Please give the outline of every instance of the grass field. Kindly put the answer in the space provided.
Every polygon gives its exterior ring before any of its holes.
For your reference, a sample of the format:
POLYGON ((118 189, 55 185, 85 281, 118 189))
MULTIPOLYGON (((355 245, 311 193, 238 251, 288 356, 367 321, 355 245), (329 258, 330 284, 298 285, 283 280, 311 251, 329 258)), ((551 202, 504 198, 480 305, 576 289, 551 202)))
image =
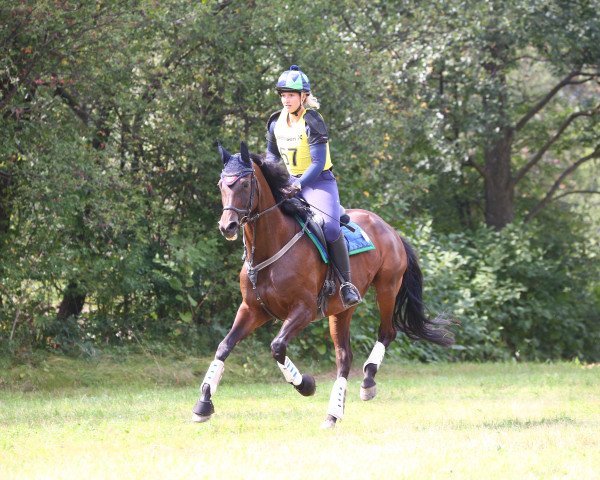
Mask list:
POLYGON ((250 371, 254 378, 245 379, 241 359, 232 358, 226 365, 225 376, 214 399, 217 413, 207 424, 192 424, 189 416, 208 361, 158 359, 138 356, 123 360, 107 358, 94 362, 53 357, 31 364, 0 370, 0 479, 45 478, 86 479, 90 478, 341 479, 451 478, 496 479, 600 479, 600 366, 571 364, 402 364, 386 361, 378 375, 378 397, 367 404, 358 399, 360 376, 350 378, 345 418, 333 432, 318 428, 324 417, 334 375, 321 372, 315 397, 303 398, 281 380, 277 368, 250 371))

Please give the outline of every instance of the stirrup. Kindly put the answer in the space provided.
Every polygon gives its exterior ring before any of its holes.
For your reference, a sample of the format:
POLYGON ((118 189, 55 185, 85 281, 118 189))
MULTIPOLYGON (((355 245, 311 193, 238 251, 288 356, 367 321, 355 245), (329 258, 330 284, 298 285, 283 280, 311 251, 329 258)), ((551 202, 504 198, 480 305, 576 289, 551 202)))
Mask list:
POLYGON ((358 304, 362 302, 362 298, 356 286, 349 282, 343 282, 340 286, 340 295, 344 308, 349 308, 358 304), (345 296, 343 291, 346 287, 347 291, 345 296), (351 296, 353 294, 354 298, 346 298, 347 296, 351 296))

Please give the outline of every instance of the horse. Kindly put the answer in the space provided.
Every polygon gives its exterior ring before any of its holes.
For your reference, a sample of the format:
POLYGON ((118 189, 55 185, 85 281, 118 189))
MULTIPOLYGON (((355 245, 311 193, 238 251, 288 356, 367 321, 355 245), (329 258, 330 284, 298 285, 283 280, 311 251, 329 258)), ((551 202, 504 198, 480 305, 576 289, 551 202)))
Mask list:
MULTIPOLYGON (((224 370, 224 362, 237 344, 273 317, 283 320, 281 327, 271 344, 271 352, 284 377, 301 395, 308 396, 315 394, 316 382, 312 375, 302 374, 286 354, 287 345, 308 325, 319 318, 328 316, 330 333, 335 349, 337 376, 332 389, 323 428, 333 428, 344 415, 347 382, 353 358, 350 342, 350 322, 357 305, 345 309, 339 295, 332 296, 320 312, 317 299, 327 277, 328 268, 302 226, 282 208, 294 204, 285 198, 290 175, 283 164, 265 160, 263 156, 250 152, 243 141, 239 153, 232 154, 218 144, 223 167, 219 184, 223 209, 218 225, 225 240, 237 240, 239 229, 243 231, 245 260, 240 273, 241 302, 231 328, 220 344, 201 384, 199 399, 193 408, 192 420, 199 423, 209 420, 215 411, 212 399, 216 392, 224 370)), ((400 331, 412 339, 421 339, 445 346, 453 345, 454 337, 449 327, 452 321, 443 316, 428 319, 422 297, 423 280, 417 257, 409 243, 376 214, 359 208, 346 211, 350 218, 364 230, 376 248, 350 257, 353 282, 363 296, 371 285, 375 288, 380 318, 377 340, 363 367, 364 376, 359 397, 367 402, 376 396, 375 376, 381 365, 386 350, 400 331)))

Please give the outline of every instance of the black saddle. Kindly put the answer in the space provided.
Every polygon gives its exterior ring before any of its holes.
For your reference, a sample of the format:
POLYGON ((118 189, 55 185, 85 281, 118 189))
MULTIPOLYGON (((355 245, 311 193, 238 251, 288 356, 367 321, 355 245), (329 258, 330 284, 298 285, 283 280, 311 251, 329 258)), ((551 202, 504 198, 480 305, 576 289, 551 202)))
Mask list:
MULTIPOLYGON (((313 209, 305 202, 297 198, 293 198, 287 200, 283 205, 284 212, 290 215, 300 217, 303 222, 307 224, 310 232, 314 234, 323 246, 327 249, 327 242, 323 230, 324 220, 320 212, 313 209)), ((340 225, 344 225, 350 223, 350 218, 342 206, 342 213, 340 217, 340 225)))

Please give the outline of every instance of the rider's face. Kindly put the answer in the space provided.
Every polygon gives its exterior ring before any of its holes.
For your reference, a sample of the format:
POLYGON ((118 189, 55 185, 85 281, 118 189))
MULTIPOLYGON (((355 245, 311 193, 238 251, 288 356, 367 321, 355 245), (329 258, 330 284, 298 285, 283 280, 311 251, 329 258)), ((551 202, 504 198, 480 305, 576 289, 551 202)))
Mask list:
POLYGON ((302 94, 298 92, 281 92, 280 97, 281 97, 282 105, 286 108, 288 112, 294 112, 300 107, 302 100, 302 94))

